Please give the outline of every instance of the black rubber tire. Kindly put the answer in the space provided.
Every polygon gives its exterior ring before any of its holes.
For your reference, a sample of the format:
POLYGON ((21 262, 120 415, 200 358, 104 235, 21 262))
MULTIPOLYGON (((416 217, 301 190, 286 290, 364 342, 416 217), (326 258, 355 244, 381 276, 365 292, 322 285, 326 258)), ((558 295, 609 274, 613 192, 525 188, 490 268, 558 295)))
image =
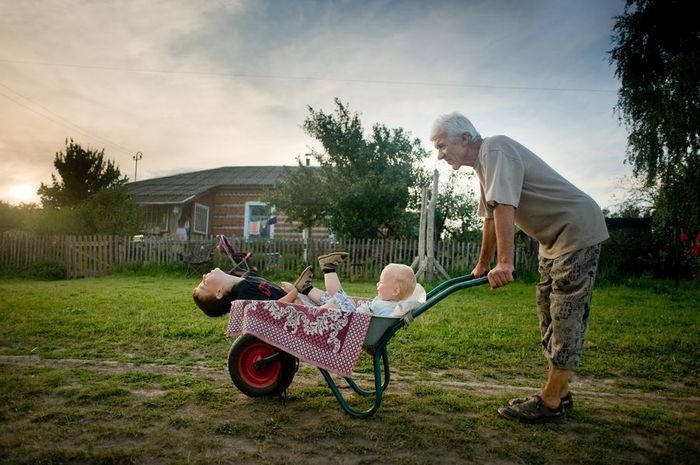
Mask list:
POLYGON ((249 334, 244 334, 235 340, 229 351, 228 358, 228 365, 229 373, 233 383, 241 392, 250 397, 276 396, 282 394, 292 382, 298 366, 298 360, 293 356, 249 334), (254 363, 263 358, 272 355, 277 352, 281 352, 281 357, 260 369, 254 368, 254 363))

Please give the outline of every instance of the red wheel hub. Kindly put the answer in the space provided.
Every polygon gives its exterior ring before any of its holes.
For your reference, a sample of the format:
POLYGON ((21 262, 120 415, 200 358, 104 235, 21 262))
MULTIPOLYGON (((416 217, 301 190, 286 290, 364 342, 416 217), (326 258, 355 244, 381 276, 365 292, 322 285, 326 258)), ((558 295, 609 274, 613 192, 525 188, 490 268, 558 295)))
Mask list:
POLYGON ((266 357, 273 355, 278 350, 263 341, 259 341, 247 345, 242 351, 237 361, 238 371, 242 379, 251 386, 257 388, 264 388, 275 383, 280 375, 281 365, 279 360, 275 360, 258 368, 255 367, 255 363, 266 357))

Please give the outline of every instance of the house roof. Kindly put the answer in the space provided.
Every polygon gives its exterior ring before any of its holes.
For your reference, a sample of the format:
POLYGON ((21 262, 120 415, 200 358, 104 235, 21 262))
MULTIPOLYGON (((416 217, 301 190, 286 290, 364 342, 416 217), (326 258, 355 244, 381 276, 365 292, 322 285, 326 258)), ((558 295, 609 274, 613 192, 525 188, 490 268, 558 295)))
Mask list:
POLYGON ((133 196, 137 204, 145 205, 150 204, 182 204, 197 198, 203 195, 215 187, 227 186, 269 186, 273 185, 284 176, 287 171, 297 167, 279 166, 230 166, 149 179, 128 183, 126 184, 129 194, 133 196))

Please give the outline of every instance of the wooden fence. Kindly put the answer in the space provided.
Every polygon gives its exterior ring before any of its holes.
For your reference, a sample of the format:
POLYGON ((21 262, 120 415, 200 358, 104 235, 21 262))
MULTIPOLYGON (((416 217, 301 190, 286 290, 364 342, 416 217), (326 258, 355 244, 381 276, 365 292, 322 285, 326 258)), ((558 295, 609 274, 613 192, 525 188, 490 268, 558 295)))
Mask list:
MULTIPOLYGON (((225 255, 215 251, 217 242, 215 237, 184 241, 158 237, 144 238, 102 235, 86 236, 35 236, 30 234, 5 232, 0 235, 0 271, 21 270, 51 262, 63 264, 69 278, 87 277, 106 273, 121 265, 132 263, 146 263, 160 265, 179 263, 186 265, 218 266, 226 270, 232 267, 234 263, 225 255)), ((368 239, 364 240, 315 240, 306 242, 302 240, 280 240, 243 242, 239 240, 231 241, 238 252, 252 252, 252 265, 257 266, 261 274, 276 272, 293 275, 309 264, 314 264, 317 255, 340 249, 350 253, 341 271, 344 277, 352 279, 376 279, 383 267, 389 262, 411 264, 418 253, 418 240, 394 240, 368 239)), ((452 275, 469 272, 478 258, 479 244, 453 241, 439 241, 436 245, 436 259, 452 275)), ((522 248, 517 248, 516 266, 528 268, 533 258, 522 248)))

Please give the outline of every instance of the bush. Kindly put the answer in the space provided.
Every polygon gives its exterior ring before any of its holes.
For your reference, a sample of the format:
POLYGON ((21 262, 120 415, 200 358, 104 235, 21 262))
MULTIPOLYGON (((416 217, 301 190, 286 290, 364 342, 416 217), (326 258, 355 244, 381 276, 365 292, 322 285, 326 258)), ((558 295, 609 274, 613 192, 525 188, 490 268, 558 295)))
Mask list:
POLYGON ((25 274, 30 277, 42 280, 59 280, 66 279, 67 275, 66 269, 64 264, 56 260, 47 259, 35 263, 31 265, 25 274))

